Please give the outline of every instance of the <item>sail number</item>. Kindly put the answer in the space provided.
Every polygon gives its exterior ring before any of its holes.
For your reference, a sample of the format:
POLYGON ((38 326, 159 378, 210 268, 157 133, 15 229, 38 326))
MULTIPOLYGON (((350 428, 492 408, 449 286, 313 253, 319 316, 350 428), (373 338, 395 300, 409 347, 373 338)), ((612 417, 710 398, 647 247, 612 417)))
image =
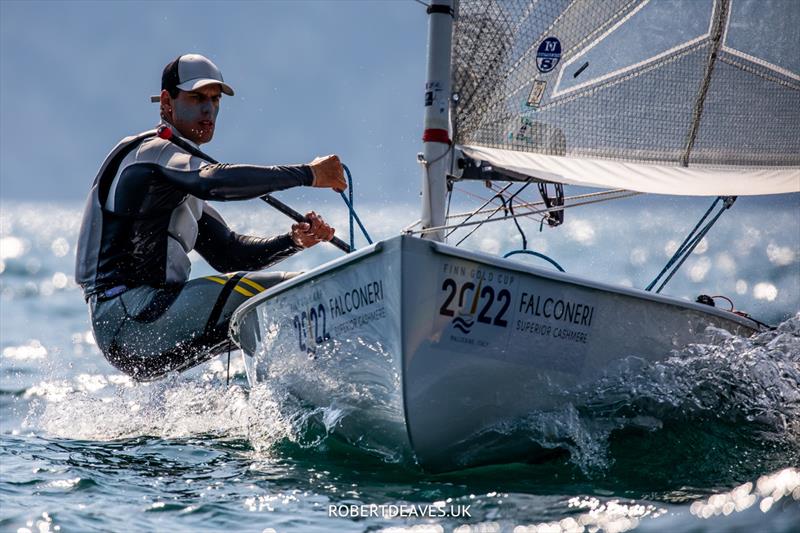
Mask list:
POLYGON ((498 292, 490 285, 477 286, 472 282, 466 282, 461 285, 451 278, 445 278, 441 288, 445 295, 445 300, 439 310, 440 315, 454 317, 457 311, 462 315, 473 315, 477 311, 477 322, 502 327, 507 327, 506 313, 510 307, 511 299, 511 292, 507 289, 502 289, 498 292))
POLYGON ((324 305, 320 304, 318 306, 310 308, 310 310, 301 312, 299 315, 295 315, 293 319, 293 325, 296 331, 300 350, 306 352, 310 355, 314 355, 318 346, 332 338, 327 330, 326 311, 324 305))

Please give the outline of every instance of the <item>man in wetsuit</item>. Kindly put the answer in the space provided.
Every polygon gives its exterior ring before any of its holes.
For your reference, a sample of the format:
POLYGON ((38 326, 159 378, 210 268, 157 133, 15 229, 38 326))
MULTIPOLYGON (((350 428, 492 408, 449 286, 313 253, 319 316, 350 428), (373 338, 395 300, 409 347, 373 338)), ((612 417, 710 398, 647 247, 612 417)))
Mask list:
MULTIPOLYGON (((307 223, 294 224, 289 232, 269 238, 240 235, 232 231, 207 200, 244 200, 292 187, 309 186, 345 190, 346 184, 337 156, 319 157, 307 165, 269 166, 211 164, 151 131, 123 139, 106 158, 93 184, 83 215, 76 256, 76 280, 85 292, 96 342, 110 363, 138 381, 158 379, 169 372, 186 370, 229 348, 228 327, 232 312, 247 299, 295 274, 282 272, 258 272, 304 249, 332 238, 334 231, 314 212, 307 214, 307 223), (194 249, 222 275, 189 279, 191 264, 187 253, 194 249)), ((186 54, 169 63, 163 71, 161 95, 152 99, 160 104, 162 128, 167 127, 194 148, 212 140, 221 94, 235 94, 214 64, 202 55, 186 54)))

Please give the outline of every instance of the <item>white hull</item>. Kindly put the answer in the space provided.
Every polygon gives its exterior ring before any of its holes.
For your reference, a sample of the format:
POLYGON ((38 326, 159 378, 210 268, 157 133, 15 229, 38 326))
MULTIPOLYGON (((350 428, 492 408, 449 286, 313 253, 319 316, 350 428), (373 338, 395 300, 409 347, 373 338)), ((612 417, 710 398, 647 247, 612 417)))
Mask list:
POLYGON ((697 339, 710 324, 743 336, 755 332, 756 325, 747 319, 710 307, 637 290, 595 283, 572 276, 402 235, 328 263, 255 297, 236 312, 231 336, 252 359, 247 364, 249 382, 279 381, 298 397, 316 407, 332 407, 327 414, 339 413, 334 432, 358 446, 397 458, 412 457, 428 470, 446 470, 486 463, 535 458, 541 451, 529 442, 496 442, 478 455, 471 453, 470 440, 483 431, 530 414, 559 408, 563 393, 614 372, 616 365, 629 356, 655 361, 697 339))

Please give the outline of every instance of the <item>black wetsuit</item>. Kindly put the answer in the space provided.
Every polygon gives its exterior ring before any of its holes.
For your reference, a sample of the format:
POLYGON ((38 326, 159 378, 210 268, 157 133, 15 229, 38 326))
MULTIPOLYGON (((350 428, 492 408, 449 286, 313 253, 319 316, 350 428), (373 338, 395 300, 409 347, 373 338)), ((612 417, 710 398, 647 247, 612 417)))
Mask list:
POLYGON ((314 177, 308 165, 264 167, 266 166, 210 164, 185 152, 173 143, 155 136, 155 130, 122 140, 106 159, 93 184, 83 215, 76 258, 76 278, 88 300, 95 339, 108 360, 117 368, 139 380, 153 380, 175 370, 184 370, 208 359, 230 346, 227 334, 231 314, 244 300, 293 275, 281 272, 246 272, 189 280, 191 265, 188 254, 194 248, 216 271, 225 272, 261 270, 299 251, 288 233, 270 239, 235 234, 206 200, 241 200, 300 185, 311 185, 314 177))

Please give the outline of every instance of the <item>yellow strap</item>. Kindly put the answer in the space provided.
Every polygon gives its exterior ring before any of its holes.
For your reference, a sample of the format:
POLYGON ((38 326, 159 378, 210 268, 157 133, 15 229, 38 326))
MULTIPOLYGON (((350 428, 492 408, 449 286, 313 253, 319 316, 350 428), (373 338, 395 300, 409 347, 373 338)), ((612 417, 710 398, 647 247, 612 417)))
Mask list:
POLYGON ((253 281, 246 278, 241 278, 239 282, 240 283, 244 283, 257 290, 259 293, 264 291, 266 288, 259 284, 253 281))
MULTIPOLYGON (((237 292, 247 297, 251 297, 255 295, 255 293, 249 291, 237 285, 232 289, 237 292)), ((216 276, 206 276, 205 279, 224 285, 229 281, 216 276)), ((254 283, 253 281, 249 283, 254 283)))
POLYGON ((234 289, 235 291, 240 293, 247 297, 251 297, 255 294, 251 292, 245 289, 244 289, 237 285, 234 289))

